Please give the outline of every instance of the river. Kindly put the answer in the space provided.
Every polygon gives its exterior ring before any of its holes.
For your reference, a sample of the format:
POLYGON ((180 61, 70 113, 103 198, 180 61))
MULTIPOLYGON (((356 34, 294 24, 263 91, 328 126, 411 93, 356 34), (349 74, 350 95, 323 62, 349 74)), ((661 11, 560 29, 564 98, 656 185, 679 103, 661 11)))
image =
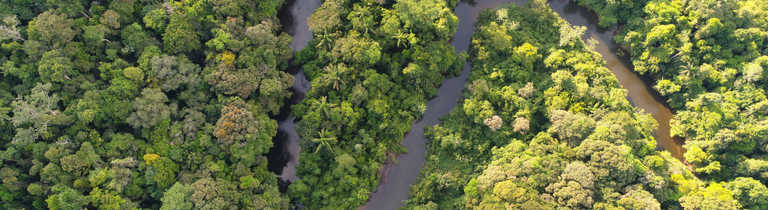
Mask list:
POLYGON ((600 29, 598 26, 598 17, 592 12, 585 8, 579 6, 574 2, 567 0, 550 0, 549 3, 553 10, 557 12, 561 17, 573 25, 586 26, 587 30, 584 36, 584 40, 591 38, 600 42, 592 49, 600 53, 606 62, 606 66, 616 77, 623 88, 627 90, 630 103, 634 106, 639 108, 652 115, 658 123, 658 127, 654 134, 659 149, 663 149, 670 152, 672 156, 682 161, 684 152, 681 142, 670 137, 670 128, 669 121, 674 115, 666 105, 662 103, 663 99, 631 69, 633 68, 628 57, 624 56, 618 56, 619 50, 619 46, 613 41, 613 37, 616 31, 615 27, 608 29, 600 29))
MULTIPOLYGON (((426 139, 424 135, 424 128, 438 123, 440 118, 446 115, 457 105, 470 72, 471 64, 467 62, 459 76, 444 80, 439 89, 437 96, 429 101, 423 118, 413 123, 410 131, 404 138, 402 144, 407 148, 408 152, 397 157, 397 163, 393 165, 389 164, 384 166, 386 174, 382 178, 376 192, 372 193, 367 204, 360 209, 398 209, 407 198, 410 186, 416 182, 420 171, 425 162, 426 139)), ((472 36, 475 30, 474 25, 480 12, 485 9, 498 7, 506 3, 517 2, 513 0, 492 1, 487 0, 474 3, 460 2, 454 11, 459 21, 457 31, 451 42, 457 53, 468 50, 472 36)))
MULTIPOLYGON (((420 170, 425 162, 426 139, 424 135, 424 128, 439 123, 439 119, 449 113, 458 103, 472 66, 468 61, 459 76, 444 80, 436 97, 429 101, 424 116, 419 120, 413 122, 411 130, 404 138, 402 143, 408 152, 397 157, 397 163, 384 165, 384 174, 376 192, 372 193, 368 202, 360 209, 396 209, 402 206, 402 201, 406 200, 412 184, 416 183, 420 170)), ((614 74, 622 87, 628 90, 628 98, 633 105, 651 114, 660 125, 654 134, 660 148, 669 151, 675 158, 682 159, 683 150, 680 143, 669 137, 669 121, 674 115, 662 102, 664 100, 631 70, 632 66, 627 57, 616 56, 619 48, 612 40, 615 29, 600 29, 597 25, 597 17, 592 13, 568 0, 550 0, 549 4, 562 18, 574 25, 586 26, 587 30, 583 38, 592 38, 599 42, 593 49, 603 56, 607 66, 614 74)), ((278 117, 278 134, 274 139, 275 145, 269 153, 270 169, 280 174, 281 183, 289 183, 297 179, 295 167, 298 163, 299 145, 299 137, 295 130, 294 117, 290 115, 290 106, 301 101, 310 87, 309 83, 300 68, 296 67, 288 71, 295 76, 295 83, 292 89, 294 93, 278 117)), ((320 6, 322 0, 288 0, 280 14, 291 14, 279 16, 285 31, 294 37, 292 47, 295 52, 304 48, 313 36, 306 21, 313 11, 320 6)), ((506 3, 524 4, 525 0, 479 0, 472 3, 461 1, 454 11, 459 20, 457 31, 451 42, 457 53, 468 51, 478 14, 483 10, 496 8, 506 3)))
MULTIPOLYGON (((424 127, 436 125, 439 118, 449 113, 452 108, 457 105, 471 68, 471 64, 467 62, 459 76, 445 80, 439 90, 437 97, 428 102, 427 109, 422 119, 414 122, 411 127, 411 131, 406 135, 402 143, 407 148, 408 153, 400 155, 396 164, 385 165, 384 174, 376 192, 372 193, 367 204, 359 209, 396 209, 402 206, 402 202, 407 199, 410 186, 416 182, 420 171, 425 162, 425 144, 424 127)), ((652 115, 657 121, 659 125, 654 135, 660 147, 668 151, 675 157, 682 160, 683 150, 681 144, 672 139, 669 135, 669 121, 674 114, 661 102, 661 98, 633 72, 628 58, 617 56, 618 46, 613 41, 612 37, 617 30, 613 29, 603 30, 598 27, 597 17, 592 13, 568 0, 550 0, 549 4, 561 17, 573 25, 587 26, 587 30, 583 38, 593 38, 599 42, 594 50, 601 54, 606 61, 606 65, 614 74, 622 87, 628 90, 628 98, 633 105, 652 115)), ((506 3, 514 2, 522 6, 526 1, 518 0, 480 0, 473 3, 461 1, 454 11, 459 20, 459 25, 456 33, 451 43, 457 52, 467 51, 473 34, 475 30, 474 25, 480 12, 485 9, 496 8, 506 3)))
MULTIPOLYGON (((286 189, 287 184, 296 180, 296 170, 300 149, 299 143, 300 139, 298 134, 295 129, 295 117, 290 114, 290 107, 301 102, 304 98, 307 91, 311 86, 303 72, 297 65, 288 70, 294 77, 294 84, 291 90, 293 92, 292 96, 281 110, 277 117, 278 121, 278 131, 276 137, 273 138, 274 147, 269 152, 268 157, 269 161, 268 168, 279 175, 282 190, 286 189)), ((284 31, 293 37, 292 48, 294 53, 303 49, 313 37, 311 32, 307 24, 307 19, 321 4, 321 0, 287 0, 286 4, 279 13, 280 21, 284 31)))

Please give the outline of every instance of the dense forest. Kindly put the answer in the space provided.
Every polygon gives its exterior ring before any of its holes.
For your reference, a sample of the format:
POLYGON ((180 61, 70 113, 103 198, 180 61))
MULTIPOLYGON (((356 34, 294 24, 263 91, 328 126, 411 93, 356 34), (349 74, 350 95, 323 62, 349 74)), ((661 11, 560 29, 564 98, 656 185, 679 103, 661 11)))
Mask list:
MULTIPOLYGON (((589 208, 604 209, 692 209, 735 208, 758 209, 768 205, 768 190, 765 186, 765 160, 755 159, 766 146, 759 137, 747 137, 747 133, 760 134, 759 130, 743 131, 743 138, 756 138, 749 144, 709 142, 686 136, 688 151, 685 156, 689 165, 685 165, 665 152, 654 151, 656 144, 651 134, 655 127, 653 118, 634 109, 626 99, 626 95, 597 53, 592 52, 580 38, 584 30, 570 25, 561 19, 542 1, 533 1, 525 8, 510 6, 481 14, 473 40, 471 60, 474 67, 463 100, 441 124, 430 129, 430 142, 426 168, 422 170, 420 182, 413 187, 407 207, 419 209, 552 209, 556 208, 577 209, 589 208), (718 158, 731 158, 736 161, 727 174, 719 172, 718 158), (728 146, 732 145, 748 150, 737 150, 729 157, 713 152, 727 150, 728 146), (706 145, 709 150, 703 152, 700 145, 706 145), (717 173, 713 173, 713 162, 717 167, 717 173)), ((686 135, 697 135, 695 128, 713 132, 693 123, 705 123, 703 119, 680 116, 680 111, 672 126, 678 131, 687 128, 686 135)), ((701 107, 730 106, 701 96, 688 104, 690 117, 700 116, 701 107), (703 105, 702 100, 711 100, 703 105)), ((734 119, 741 125, 757 124, 758 120, 734 119)), ((753 95, 747 96, 751 100, 760 100, 754 94, 763 89, 751 88, 753 95)), ((749 141, 735 136, 737 131, 730 131, 733 141, 749 141)), ((617 10, 618 16, 625 16, 617 10)))
POLYGON ((265 154, 271 147, 278 123, 272 118, 290 95, 289 87, 293 84, 293 77, 282 70, 287 68, 292 57, 290 36, 283 33, 276 17, 283 0, 235 1, 149 1, 137 0, 95 1, 20 0, 0 2, 0 124, 0 209, 134 209, 138 208, 165 209, 288 209, 290 201, 278 191, 276 175, 267 170, 265 154))
MULTIPOLYGON (((741 203, 742 208, 765 208, 768 204, 768 191, 765 186, 768 182, 768 100, 765 91, 768 87, 764 73, 768 67, 768 4, 762 0, 723 1, 699 0, 677 1, 651 1, 643 5, 617 3, 618 7, 631 7, 643 13, 632 15, 622 15, 610 12, 597 12, 610 16, 620 17, 625 24, 615 41, 625 46, 626 51, 631 57, 636 72, 648 78, 651 84, 667 101, 669 105, 676 113, 671 123, 671 134, 685 139, 685 158, 698 177, 711 182, 740 182, 742 187, 729 191, 741 201, 750 197, 753 202, 741 203), (744 191, 755 192, 745 196, 744 191)), ((598 7, 589 7, 597 11, 605 11, 598 7)))
POLYGON ((326 0, 313 14, 308 21, 314 37, 309 46, 296 56, 311 82, 311 89, 302 103, 294 106, 293 111, 300 120, 297 125, 302 142, 301 146, 300 163, 297 167, 297 175, 301 179, 289 186, 289 196, 310 209, 353 209, 363 204, 379 183, 383 163, 394 161, 396 155, 405 151, 400 144, 412 121, 417 119, 425 112, 427 99, 435 95, 438 87, 444 77, 456 74, 463 65, 463 56, 457 55, 449 42, 456 29, 457 19, 452 10, 457 1, 432 0, 364 1, 326 0))
POLYGON ((674 113, 670 134, 683 142, 686 152, 681 160, 658 148, 654 133, 658 124, 654 118, 629 102, 627 94, 595 48, 596 42, 583 39, 586 27, 571 25, 554 13, 545 0, 532 0, 523 6, 511 4, 480 13, 469 53, 457 53, 451 43, 460 21, 453 12, 460 0, 325 0, 306 21, 314 37, 302 51, 292 52, 292 39, 278 17, 294 0, 197 0, 175 1, 123 0, 0 0, 0 209, 356 209, 367 202, 385 175, 400 155, 409 151, 400 143, 428 108, 427 101, 436 96, 443 80, 457 75, 467 61, 473 65, 459 104, 434 127, 427 127, 427 159, 403 209, 764 209, 768 204, 768 77, 768 6, 765 0, 580 0, 575 3, 596 13, 601 27, 618 31, 614 39, 637 72, 674 113), (269 171, 267 154, 277 142, 278 118, 295 115, 301 148, 296 181, 279 187, 277 172, 269 171), (294 78, 287 70, 301 68, 312 85, 301 103, 290 105, 294 78))

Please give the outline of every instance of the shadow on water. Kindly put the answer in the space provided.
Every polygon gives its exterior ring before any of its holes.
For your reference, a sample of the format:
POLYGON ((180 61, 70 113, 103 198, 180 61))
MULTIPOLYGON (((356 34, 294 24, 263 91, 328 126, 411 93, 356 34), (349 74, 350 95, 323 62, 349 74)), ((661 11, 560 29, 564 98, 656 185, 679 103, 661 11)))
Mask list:
MULTIPOLYGON (((459 76, 444 80, 439 90, 437 97, 428 102, 426 111, 422 119, 412 122, 411 131, 404 137, 402 144, 409 152, 397 157, 397 164, 387 164, 383 166, 383 176, 376 192, 372 193, 367 204, 359 209, 396 209, 402 206, 407 197, 411 185, 415 183, 425 162, 425 144, 424 127, 438 124, 439 118, 449 113, 452 108, 457 105, 471 68, 471 64, 467 62, 459 76)), ((568 0, 552 0, 548 3, 562 18, 574 25, 587 26, 587 31, 584 38, 592 38, 598 41, 594 50, 601 54, 606 61, 606 65, 614 74, 623 88, 628 90, 628 97, 632 105, 640 108, 651 115, 659 122, 659 126, 654 135, 661 148, 669 151, 675 158, 682 159, 683 150, 680 143, 672 139, 669 134, 669 121, 673 115, 669 109, 659 101, 665 101, 633 72, 628 58, 617 56, 619 47, 611 40, 617 29, 602 29, 597 26, 597 17, 592 13, 568 0)), ((459 20, 457 31, 451 43, 455 48, 457 52, 467 51, 473 34, 475 30, 474 25, 480 12, 485 9, 496 8, 504 4, 513 2, 522 5, 527 1, 521 0, 478 0, 471 3, 461 1, 454 11, 459 20)))
MULTIPOLYGON (((304 98, 311 85, 299 66, 293 66, 286 71, 294 76, 294 84, 291 90, 293 94, 287 99, 285 104, 276 118, 278 121, 278 130, 277 134, 273 139, 273 146, 268 154, 268 166, 269 170, 279 175, 279 180, 281 191, 286 192, 288 184, 296 180, 296 167, 300 150, 299 143, 300 139, 295 129, 295 117, 291 115, 291 106, 300 103, 304 98)), ((307 19, 321 3, 321 0, 287 0, 284 7, 279 11, 278 16, 284 31, 293 37, 292 48, 294 53, 303 49, 312 38, 312 34, 307 24, 307 19)))

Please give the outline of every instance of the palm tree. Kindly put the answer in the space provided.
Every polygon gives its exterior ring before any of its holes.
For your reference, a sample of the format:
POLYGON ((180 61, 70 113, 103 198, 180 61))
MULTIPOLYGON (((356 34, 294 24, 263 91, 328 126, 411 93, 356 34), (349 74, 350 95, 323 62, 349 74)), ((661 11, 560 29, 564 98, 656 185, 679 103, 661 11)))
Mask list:
POLYGON ((319 41, 318 42, 316 46, 318 48, 323 48, 330 49, 332 46, 334 38, 335 40, 336 34, 334 33, 320 33, 316 35, 319 41))
POLYGON ((399 31, 398 34, 393 36, 393 38, 397 40, 397 47, 401 47, 401 43, 403 46, 407 46, 408 42, 410 37, 408 33, 405 33, 401 31, 399 31))
POLYGON ((339 64, 340 65, 334 65, 330 66, 327 69, 328 74, 327 75, 326 73, 328 82, 332 84, 332 88, 336 90, 339 90, 341 86, 345 83, 342 77, 344 72, 345 67, 339 64))
POLYGON ((311 142, 318 144, 314 153, 316 153, 322 148, 327 148, 330 152, 335 154, 332 148, 332 144, 334 144, 338 142, 337 138, 335 136, 332 132, 327 131, 327 129, 323 129, 319 132, 319 136, 317 138, 313 138, 311 142))
POLYGON ((321 110, 324 115, 328 115, 328 111, 330 107, 330 106, 327 102, 327 96, 324 96, 320 98, 320 99, 312 101, 312 107, 315 107, 316 110, 321 110))

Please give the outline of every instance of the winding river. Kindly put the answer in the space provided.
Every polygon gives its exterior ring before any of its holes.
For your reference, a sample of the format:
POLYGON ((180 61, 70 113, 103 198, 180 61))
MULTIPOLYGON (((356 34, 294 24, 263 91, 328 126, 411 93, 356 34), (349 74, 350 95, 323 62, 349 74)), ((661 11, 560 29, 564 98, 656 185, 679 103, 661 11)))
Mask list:
MULTIPOLYGON (((410 186, 416 182, 420 171, 425 162, 425 144, 424 127, 435 125, 439 118, 449 113, 452 108, 457 105, 471 68, 471 64, 467 61, 460 76, 445 80, 441 86, 437 97, 428 102, 427 109, 422 119, 413 123, 410 131, 405 137, 402 144, 408 149, 408 153, 400 155, 396 164, 385 166, 385 173, 376 192, 372 193, 367 204, 359 209, 398 209, 407 198, 410 186)), ((669 134, 669 121, 674 114, 661 102, 661 98, 631 70, 632 66, 627 58, 617 56, 618 46, 612 40, 615 29, 605 30, 599 29, 597 24, 598 19, 594 14, 568 0, 549 0, 549 4, 561 17, 573 25, 587 26, 587 30, 583 38, 593 38, 599 42, 594 49, 603 56, 607 66, 617 78, 621 86, 628 90, 628 98, 633 105, 652 115, 657 121, 659 125, 654 135, 660 147, 668 151, 676 158, 682 159, 683 150, 680 144, 674 141, 669 134)), ((459 26, 451 44, 455 47, 457 53, 468 50, 475 29, 474 25, 480 12, 485 9, 496 8, 504 4, 513 2, 522 5, 526 2, 522 0, 479 0, 473 3, 461 1, 456 8, 455 13, 459 20, 459 26)))
MULTIPOLYGON (((411 185, 416 182, 421 168, 425 163, 425 143, 424 128, 439 123, 439 119, 447 114, 457 105, 470 72, 471 64, 467 62, 459 76, 444 80, 436 97, 430 100, 427 105, 427 110, 421 119, 413 122, 411 130, 404 138, 402 142, 409 152, 398 156, 397 164, 388 164, 384 166, 384 174, 376 192, 372 193, 367 204, 359 209, 398 209, 407 198, 411 185)), ((627 89, 630 103, 652 115, 660 125, 654 134, 660 148, 669 151, 675 158, 682 159, 683 149, 680 144, 669 136, 669 121, 674 114, 660 101, 664 101, 648 85, 633 72, 628 58, 617 56, 619 47, 611 39, 617 29, 602 30, 597 25, 597 16, 569 0, 549 0, 549 4, 561 17, 573 25, 587 26, 587 30, 583 38, 592 38, 599 42, 593 49, 603 56, 607 66, 614 74, 623 88, 627 89)), ((303 73, 298 67, 289 71, 295 76, 294 95, 278 117, 278 134, 274 141, 275 145, 269 155, 270 169, 280 174, 280 178, 283 183, 290 183, 296 179, 296 166, 298 162, 299 146, 299 137, 295 130, 294 117, 289 114, 289 106, 301 102, 310 85, 303 73)), ((291 14, 280 18, 286 32, 293 36, 293 51, 300 51, 313 38, 306 21, 313 11, 320 6, 322 0, 288 0, 287 5, 279 14, 291 14)), ((525 0, 477 0, 472 3, 461 1, 454 11, 459 20, 457 31, 451 43, 457 52, 468 51, 478 14, 485 9, 496 8, 506 3, 524 4, 525 0)))
MULTIPOLYGON (((408 153, 399 155, 397 163, 393 165, 385 165, 385 174, 382 178, 376 192, 372 193, 368 203, 360 209, 398 209, 407 198, 410 186, 416 182, 421 168, 425 163, 426 138, 424 134, 424 128, 438 123, 440 118, 446 115, 457 105, 470 72, 471 64, 467 62, 459 76, 444 80, 439 89, 437 96, 428 102, 426 111, 422 119, 414 122, 409 133, 407 133, 402 143, 407 148, 408 153)), ((480 12, 485 9, 498 7, 506 3, 515 2, 514 0, 482 0, 472 4, 461 1, 454 11, 459 21, 457 31, 451 42, 457 53, 468 50, 475 29, 474 25, 480 12)))
MULTIPOLYGON (((293 67, 288 71, 293 75, 295 80, 291 91, 293 92, 292 96, 281 110, 278 116, 278 131, 277 135, 273 140, 274 146, 270 151, 268 155, 269 162, 268 166, 270 170, 278 174, 284 190, 287 184, 296 180, 296 167, 298 160, 300 149, 299 143, 300 139, 298 134, 295 129, 295 117, 290 115, 290 107, 301 102, 311 85, 302 71, 299 67, 293 67)), ((285 15, 279 15, 280 21, 284 27, 284 31, 293 37, 292 48, 295 53, 305 48, 312 38, 312 34, 307 23, 307 19, 321 4, 321 0, 288 0, 279 14, 287 14, 285 15)))
POLYGON ((682 143, 670 136, 670 128, 669 121, 674 115, 667 106, 663 103, 664 99, 639 77, 633 72, 631 63, 628 57, 622 56, 618 56, 619 46, 613 41, 613 37, 616 31, 615 27, 606 30, 598 28, 598 17, 587 9, 579 6, 574 2, 567 0, 550 0, 549 3, 552 9, 558 13, 560 17, 566 20, 572 25, 586 26, 587 30, 582 39, 586 40, 591 38, 599 42, 593 49, 599 53, 606 62, 606 66, 616 77, 623 88, 627 90, 630 103, 634 106, 639 108, 652 115, 658 123, 658 127, 654 134, 659 149, 663 149, 670 152, 672 156, 682 161, 684 150, 682 147, 682 143))

